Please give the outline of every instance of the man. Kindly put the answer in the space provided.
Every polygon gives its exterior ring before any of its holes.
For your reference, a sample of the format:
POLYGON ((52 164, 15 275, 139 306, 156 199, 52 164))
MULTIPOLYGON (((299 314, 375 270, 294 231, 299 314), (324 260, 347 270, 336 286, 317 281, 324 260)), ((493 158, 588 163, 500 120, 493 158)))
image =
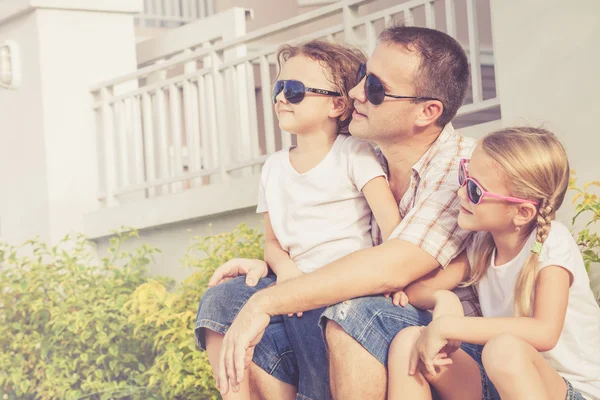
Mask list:
MULTIPOLYGON (((456 220, 459 208, 457 175, 460 158, 469 156, 474 143, 455 132, 450 123, 463 101, 469 82, 468 62, 464 51, 454 39, 439 31, 415 27, 395 27, 385 30, 380 37, 380 42, 367 63, 364 78, 350 93, 356 107, 350 127, 352 136, 376 142, 381 152, 382 163, 387 170, 390 186, 399 205, 402 221, 387 241, 380 245, 353 253, 314 272, 262 290, 253 295, 239 312, 222 340, 217 381, 222 392, 237 388, 254 350, 259 350, 264 344, 260 341, 273 316, 284 315, 328 306, 322 317, 329 352, 331 388, 336 399, 385 399, 387 374, 385 369, 389 345, 396 333, 406 326, 429 324, 430 314, 410 306, 398 307, 380 293, 398 292, 411 283, 448 265, 460 252, 468 235, 458 227, 456 220)), ((214 273, 213 284, 225 277, 247 274, 247 281, 256 281, 267 274, 267 264, 255 262, 240 270, 235 263, 223 266, 214 273)), ((373 227, 375 245, 381 243, 378 227, 373 227)), ((293 352, 299 357, 307 349, 292 345, 293 352)), ((293 329, 312 329, 307 326, 298 326, 293 329)), ((269 334, 268 343, 273 343, 273 335, 269 334)))

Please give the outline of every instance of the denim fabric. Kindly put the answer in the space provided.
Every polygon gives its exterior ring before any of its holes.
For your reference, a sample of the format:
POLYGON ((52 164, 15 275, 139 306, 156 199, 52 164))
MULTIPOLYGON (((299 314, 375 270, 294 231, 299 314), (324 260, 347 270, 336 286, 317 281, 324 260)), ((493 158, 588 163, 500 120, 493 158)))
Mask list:
MULTIPOLYGON (((298 387, 297 399, 308 400, 330 400, 328 365, 325 343, 318 322, 324 308, 303 313, 302 318, 282 316, 272 317, 264 335, 254 351, 253 362, 271 375, 284 382, 298 387)), ((276 276, 270 275, 261 279, 255 288, 245 285, 245 277, 238 277, 207 290, 200 302, 196 319, 195 332, 196 342, 199 348, 206 349, 205 328, 224 335, 240 310, 254 293, 276 283, 276 276)))
MULTIPOLYGON (((352 337, 387 368, 389 347, 396 334, 401 330, 410 326, 423 326, 428 325, 432 318, 432 314, 409 305, 405 307, 395 306, 389 298, 379 295, 358 298, 342 302, 327 308, 323 315, 320 323, 323 329, 325 325, 325 319, 331 320, 337 323, 352 337)), ((500 398, 496 390, 484 371, 481 359, 482 346, 463 343, 461 349, 471 356, 479 365, 482 378, 482 384, 483 392, 481 397, 485 400, 494 400, 500 398)))

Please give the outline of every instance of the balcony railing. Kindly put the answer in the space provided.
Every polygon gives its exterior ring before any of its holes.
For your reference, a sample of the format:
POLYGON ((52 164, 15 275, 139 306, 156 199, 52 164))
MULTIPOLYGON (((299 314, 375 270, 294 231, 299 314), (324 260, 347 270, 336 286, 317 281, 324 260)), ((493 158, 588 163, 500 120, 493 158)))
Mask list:
POLYGON ((144 12, 136 16, 136 25, 142 27, 153 27, 174 28, 193 21, 204 18, 215 13, 214 6, 214 0, 144 0, 144 12))
MULTIPOLYGON (((370 54, 375 47, 378 33, 395 21, 444 30, 452 36, 457 36, 457 9, 454 0, 411 0, 390 7, 378 9, 379 0, 344 0, 306 13, 274 25, 245 34, 244 18, 233 14, 226 18, 219 14, 206 19, 221 27, 221 34, 207 28, 193 36, 195 42, 181 42, 190 34, 182 35, 180 40, 164 41, 163 46, 171 42, 184 43, 177 48, 149 51, 157 53, 138 61, 144 66, 135 73, 104 82, 93 88, 98 129, 100 185, 98 198, 109 207, 132 197, 137 199, 172 194, 194 187, 222 182, 256 173, 268 155, 292 143, 291 135, 279 129, 275 119, 270 98, 270 86, 275 77, 274 55, 281 42, 297 42, 320 38, 358 45, 370 54)), ((466 9, 461 17, 466 23, 466 38, 459 38, 468 52, 472 70, 470 101, 459 110, 459 120, 480 113, 492 112, 487 120, 499 118, 499 101, 493 85, 494 77, 493 63, 482 58, 493 59, 488 50, 483 57, 479 39, 477 4, 485 0, 466 0, 466 9), (493 90, 485 90, 490 81, 493 90)))

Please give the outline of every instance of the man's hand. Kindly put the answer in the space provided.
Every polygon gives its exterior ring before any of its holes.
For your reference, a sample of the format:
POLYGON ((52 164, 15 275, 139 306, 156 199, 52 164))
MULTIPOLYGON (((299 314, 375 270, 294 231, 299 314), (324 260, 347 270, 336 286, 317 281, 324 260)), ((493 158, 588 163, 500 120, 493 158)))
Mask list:
POLYGON ((237 259, 237 258, 228 261, 216 269, 208 284, 208 287, 213 287, 219 284, 227 281, 231 279, 242 275, 246 275, 246 284, 249 286, 255 286, 261 278, 265 277, 268 273, 268 269, 267 265, 264 261, 256 259, 237 259))
POLYGON ((239 391, 239 386, 243 379, 245 370, 250 364, 255 346, 259 343, 270 320, 270 316, 266 313, 261 311, 260 307, 253 302, 252 297, 240 311, 225 335, 222 343, 218 368, 217 385, 222 395, 227 394, 230 388, 235 392, 239 391))
MULTIPOLYGON (((304 275, 304 273, 297 268, 293 262, 285 268, 278 268, 277 279, 277 284, 281 284, 285 281, 304 275)), ((295 314, 299 317, 302 317, 303 313, 301 312, 295 314)), ((292 313, 287 316, 292 317, 295 315, 292 313)))

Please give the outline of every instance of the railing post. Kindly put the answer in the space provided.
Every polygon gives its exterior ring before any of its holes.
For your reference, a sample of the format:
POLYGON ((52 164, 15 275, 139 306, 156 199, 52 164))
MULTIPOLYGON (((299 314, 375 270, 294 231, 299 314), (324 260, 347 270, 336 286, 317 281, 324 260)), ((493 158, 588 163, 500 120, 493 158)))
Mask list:
POLYGON ((219 68, 221 61, 216 51, 211 51, 211 73, 213 77, 213 99, 216 110, 216 135, 218 150, 218 165, 221 182, 227 182, 230 178, 227 169, 227 165, 230 159, 229 157, 227 135, 227 116, 225 110, 225 95, 223 78, 219 68))
POLYGON ((353 26, 356 19, 358 15, 358 6, 344 6, 343 11, 344 39, 346 43, 353 45, 358 45, 358 41, 356 37, 355 30, 353 26))
POLYGON ((473 103, 481 102, 483 100, 480 55, 480 51, 478 29, 476 5, 476 0, 467 0, 467 18, 469 42, 469 54, 471 74, 471 78, 473 99, 473 103))
POLYGON ((450 37, 456 38, 456 19, 455 0, 445 0, 445 6, 446 28, 446 32, 450 37))
POLYGON ((117 158, 115 153, 114 132, 114 125, 113 108, 109 103, 111 94, 107 87, 100 89, 101 107, 102 135, 104 146, 103 150, 104 154, 103 161, 104 170, 106 205, 110 207, 118 204, 115 197, 116 181, 116 166, 117 158))

